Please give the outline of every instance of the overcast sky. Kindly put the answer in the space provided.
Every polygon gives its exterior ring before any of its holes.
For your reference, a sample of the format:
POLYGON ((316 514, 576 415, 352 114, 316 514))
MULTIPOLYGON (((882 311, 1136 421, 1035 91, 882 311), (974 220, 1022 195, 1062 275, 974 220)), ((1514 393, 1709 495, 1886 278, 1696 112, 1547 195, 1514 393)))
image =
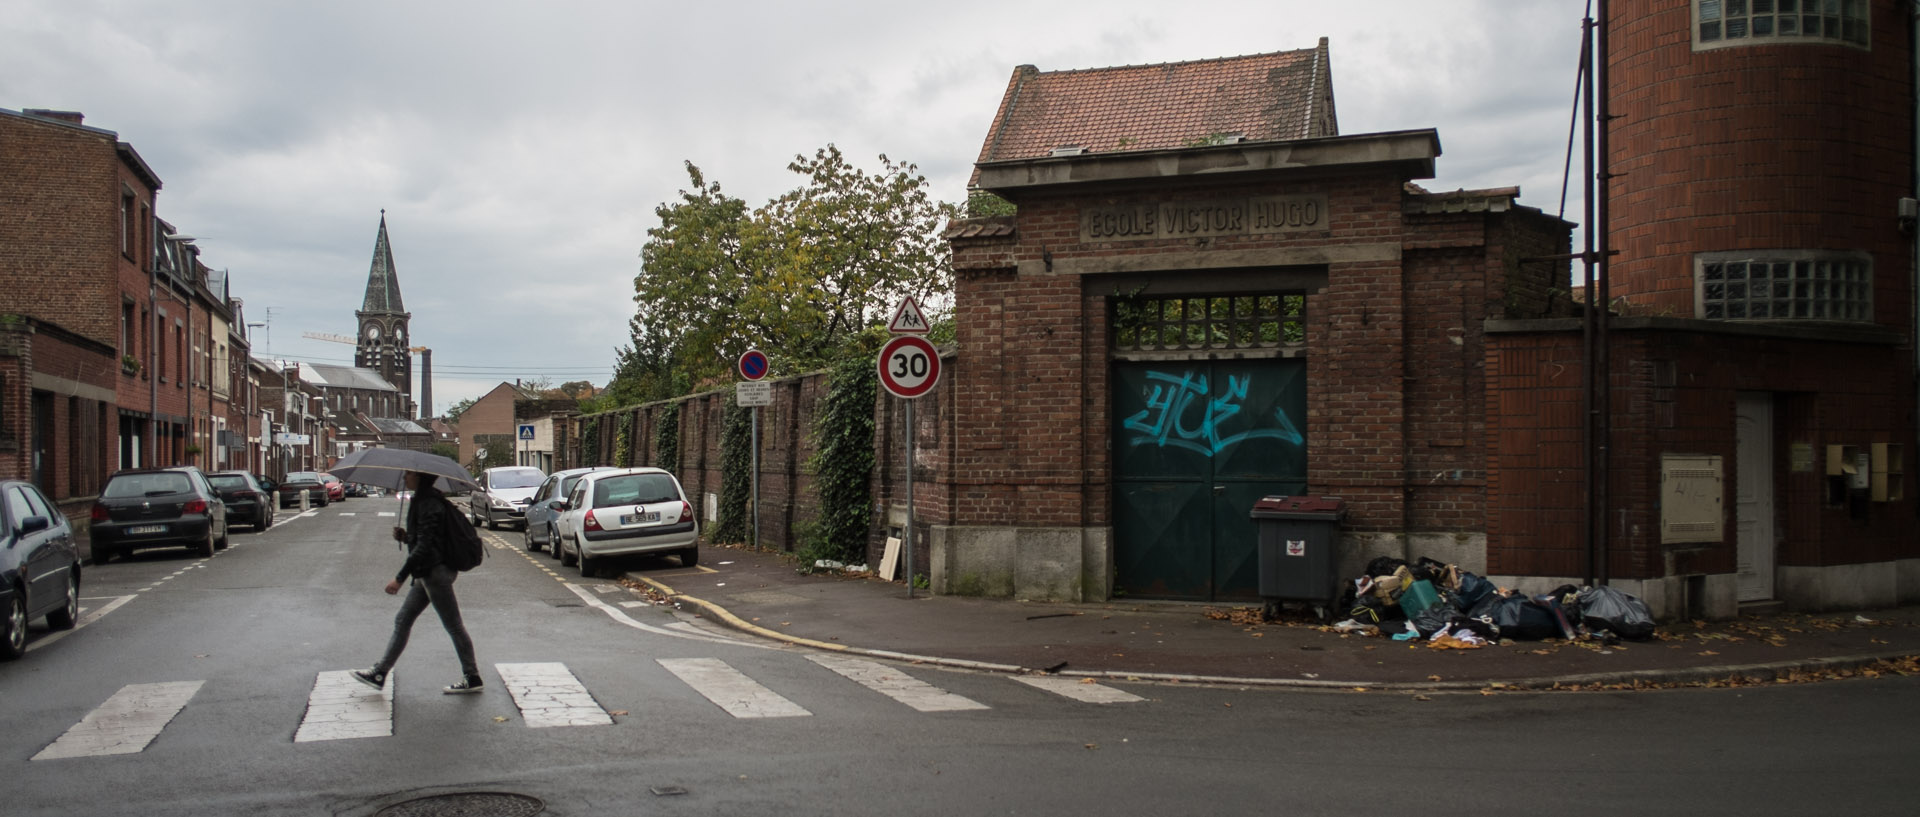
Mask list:
POLYGON ((785 164, 831 142, 870 173, 879 154, 917 164, 941 199, 957 201, 1014 66, 1029 63, 1044 71, 1169 62, 1308 48, 1329 36, 1341 133, 1437 128, 1443 149, 1430 190, 1520 185, 1523 203, 1557 214, 1585 0, 1371 0, 1365 3, 1267 2, 751 2, 302 0, 0 0, 0 108, 73 110, 132 144, 163 181, 156 213, 199 242, 208 265, 229 270, 249 321, 271 320, 255 351, 321 363, 350 363, 352 346, 302 338, 304 332, 353 335, 383 208, 415 343, 434 349, 434 412, 515 378, 606 382, 634 309, 631 286, 654 207, 685 189, 687 161, 754 207, 799 184, 785 164))

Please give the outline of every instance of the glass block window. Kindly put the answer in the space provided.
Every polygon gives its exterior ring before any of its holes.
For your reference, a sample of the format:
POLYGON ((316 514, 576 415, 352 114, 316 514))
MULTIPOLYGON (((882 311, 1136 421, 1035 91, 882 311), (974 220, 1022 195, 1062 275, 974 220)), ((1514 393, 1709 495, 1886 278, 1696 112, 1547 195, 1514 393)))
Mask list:
POLYGON ((1766 255, 1719 253, 1700 256, 1696 262, 1696 312, 1700 318, 1727 320, 1791 320, 1872 321, 1873 278, 1870 258, 1862 255, 1804 252, 1766 255))
POLYGON ((1148 297, 1140 296, 1110 298, 1112 309, 1113 347, 1115 351, 1148 351, 1273 348, 1305 344, 1305 295, 1268 294, 1148 297))
POLYGON ((1695 0, 1695 48, 1712 48, 1752 43, 1817 42, 1844 43, 1864 48, 1869 46, 1870 22, 1869 0, 1695 0))

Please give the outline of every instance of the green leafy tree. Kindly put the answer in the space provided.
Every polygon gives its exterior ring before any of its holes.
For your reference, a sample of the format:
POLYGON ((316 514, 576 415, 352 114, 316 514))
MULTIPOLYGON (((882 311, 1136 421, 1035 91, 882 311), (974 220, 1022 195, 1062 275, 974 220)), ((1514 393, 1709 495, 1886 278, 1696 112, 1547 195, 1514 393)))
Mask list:
POLYGON ((444 419, 450 423, 457 423, 460 416, 474 405, 477 399, 473 398, 467 398, 457 402, 445 412, 444 419))
POLYGON ((649 230, 635 287, 636 313, 630 321, 631 344, 619 350, 615 374, 597 410, 678 396, 727 377, 739 355, 754 346, 771 351, 776 372, 825 368, 860 331, 884 321, 901 296, 911 295, 930 307, 951 293, 951 261, 942 231, 958 208, 929 196, 928 183, 915 166, 880 157, 881 170, 869 173, 848 163, 837 148, 829 144, 810 157, 797 155, 788 168, 804 179, 799 187, 753 210, 688 162, 690 189, 654 210, 661 224, 649 230))

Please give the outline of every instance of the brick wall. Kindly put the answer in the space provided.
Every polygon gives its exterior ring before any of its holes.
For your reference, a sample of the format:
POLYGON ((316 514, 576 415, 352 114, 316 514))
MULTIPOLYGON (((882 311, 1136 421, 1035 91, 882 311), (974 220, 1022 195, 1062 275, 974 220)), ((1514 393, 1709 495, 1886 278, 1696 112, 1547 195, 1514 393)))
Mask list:
POLYGON ((1612 267, 1612 295, 1626 295, 1642 314, 1693 316, 1693 253, 1726 250, 1787 249, 1866 250, 1875 257, 1877 321, 1890 326, 1905 326, 1911 305, 1905 240, 1894 227, 1894 202, 1912 194, 1913 92, 1907 3, 1871 0, 1871 49, 1816 42, 1741 45, 1694 52, 1690 30, 1693 3, 1685 0, 1613 4, 1610 36, 1613 128, 1611 137, 1613 249, 1621 251, 1612 267))

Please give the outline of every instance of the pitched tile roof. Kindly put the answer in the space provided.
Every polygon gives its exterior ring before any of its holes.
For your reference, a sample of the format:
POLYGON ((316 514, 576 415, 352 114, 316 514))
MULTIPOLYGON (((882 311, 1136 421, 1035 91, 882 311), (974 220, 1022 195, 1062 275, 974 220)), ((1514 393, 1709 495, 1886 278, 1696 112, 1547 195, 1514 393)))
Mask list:
POLYGON ((1294 140, 1337 135, 1327 38, 1321 38, 1317 48, 1178 63, 1046 72, 1026 64, 1016 68, 977 161, 982 162, 1044 158, 1060 147, 1079 146, 1094 154, 1201 146, 1230 134, 1241 134, 1249 142, 1294 140))

